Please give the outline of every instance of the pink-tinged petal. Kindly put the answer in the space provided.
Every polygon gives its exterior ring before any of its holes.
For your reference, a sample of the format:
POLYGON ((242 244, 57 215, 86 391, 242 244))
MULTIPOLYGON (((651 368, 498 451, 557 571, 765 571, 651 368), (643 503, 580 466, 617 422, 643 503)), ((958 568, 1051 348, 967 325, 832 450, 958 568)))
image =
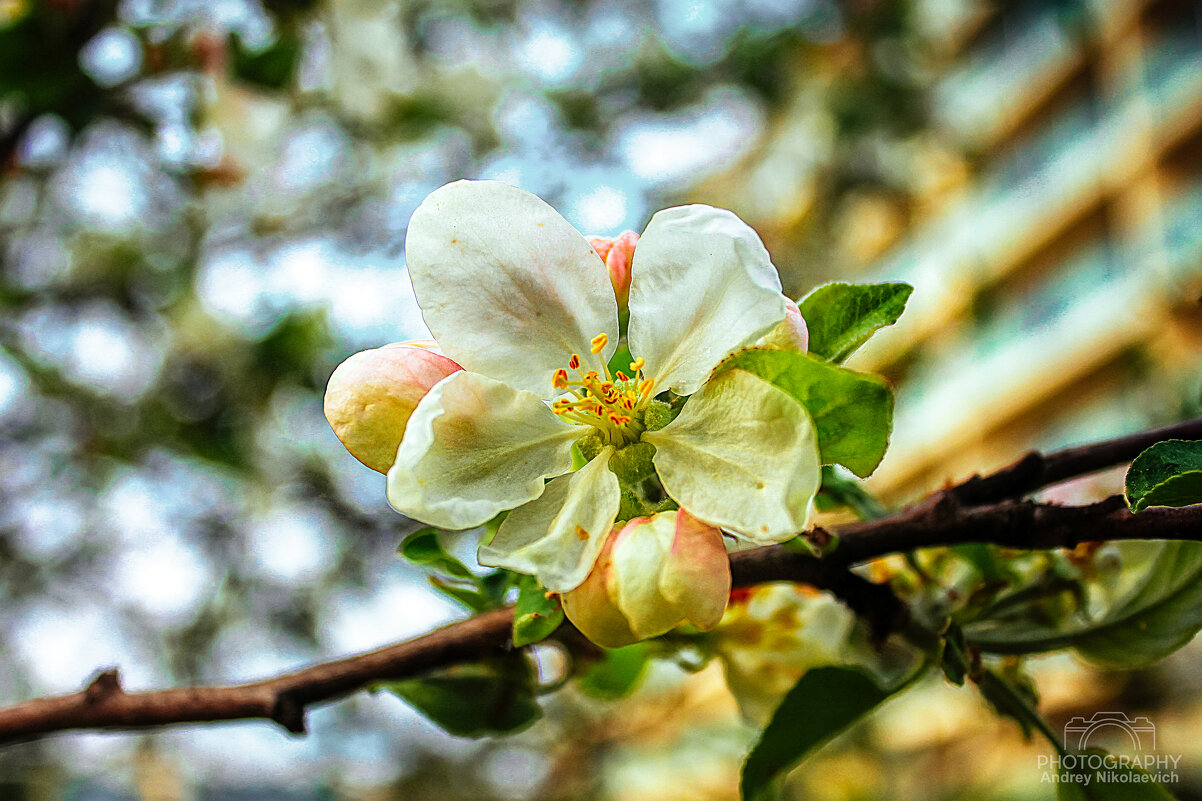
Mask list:
POLYGON ((675 533, 675 513, 661 513, 649 518, 636 519, 627 524, 615 538, 613 553, 613 571, 609 580, 610 595, 636 635, 641 639, 657 636, 666 632, 683 622, 686 617, 661 592, 660 579, 675 533))
POLYGON ((604 647, 615 648, 631 644, 639 640, 610 596, 610 587, 613 570, 612 552, 618 533, 616 528, 607 538, 593 569, 583 583, 571 591, 560 595, 566 616, 585 636, 595 643, 604 647))
POLYGON ((761 343, 765 346, 798 351, 804 353, 808 351, 808 327, 796 303, 786 297, 785 302, 785 319, 761 339, 761 343))
POLYGON ((620 309, 624 309, 628 301, 631 277, 631 267, 635 249, 639 236, 636 232, 627 231, 615 238, 591 236, 587 239, 601 259, 605 262, 613 289, 620 309))
POLYGON ((591 236, 586 237, 587 239, 603 262, 606 260, 609 253, 613 246, 615 240, 609 237, 591 236))
POLYGON ((576 352, 590 368, 601 370, 618 345, 617 301, 593 247, 561 215, 532 193, 494 181, 457 181, 432 192, 413 215, 406 235, 406 259, 413 286, 425 322, 445 353, 466 369, 547 398, 553 396, 553 376, 576 352), (590 352, 592 339, 603 332, 609 343, 596 356, 590 352))
POLYGON ((702 630, 709 630, 719 623, 725 610, 731 588, 731 575, 728 558, 720 530, 695 519, 681 508, 676 514, 675 535, 660 577, 660 589, 664 597, 670 601, 684 617, 702 630))
POLYGON ((434 385, 462 367, 434 350, 432 340, 394 344, 354 354, 337 367, 329 379, 324 400, 325 415, 335 433, 352 455, 371 469, 385 473, 393 463, 408 421, 419 402, 434 385))

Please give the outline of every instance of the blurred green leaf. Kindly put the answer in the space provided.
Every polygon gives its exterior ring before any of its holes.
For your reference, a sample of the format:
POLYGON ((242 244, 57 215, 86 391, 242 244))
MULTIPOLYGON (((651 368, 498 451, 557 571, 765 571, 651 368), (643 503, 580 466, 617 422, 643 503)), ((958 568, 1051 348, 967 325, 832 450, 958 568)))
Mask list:
POLYGON ((288 86, 291 81, 300 58, 301 44, 295 32, 283 30, 274 42, 262 49, 250 49, 244 46, 238 36, 230 36, 230 50, 233 55, 232 67, 234 75, 244 82, 275 90, 280 90, 288 86))
POLYGON ((823 464, 842 464, 861 478, 873 472, 884 456, 892 428, 893 398, 891 389, 880 376, 852 371, 826 362, 812 355, 766 348, 749 348, 735 354, 720 365, 718 370, 743 369, 775 385, 789 394, 805 407, 816 426, 823 464))
POLYGON ((591 664, 577 679, 577 685, 584 693, 593 697, 610 700, 621 698, 634 691, 643 675, 653 653, 653 646, 648 641, 616 649, 604 649, 601 657, 591 664))
POLYGON ((428 579, 430 583, 436 590, 459 603, 474 612, 482 612, 498 606, 487 594, 474 587, 448 580, 436 575, 429 575, 428 579))
POLYGON ((564 619, 564 613, 558 596, 554 595, 548 598, 546 590, 534 576, 522 575, 518 582, 519 593, 516 603, 513 630, 513 644, 518 647, 538 642, 544 639, 557 629, 564 619))
POLYGON ((478 737, 516 732, 526 728, 541 716, 541 710, 536 701, 528 670, 498 670, 488 666, 473 666, 450 674, 379 684, 378 688, 393 693, 451 734, 462 737, 478 737))
POLYGON ((858 670, 842 667, 819 667, 806 672, 786 695, 745 762, 742 770, 741 797, 746 801, 762 801, 771 798, 776 781, 811 753, 867 714, 893 694, 879 687, 870 677, 858 670))
POLYGON ((414 532, 406 537, 399 546, 398 553, 407 560, 413 563, 439 572, 446 575, 462 579, 476 580, 474 574, 460 561, 445 551, 439 539, 439 529, 428 527, 414 532))
POLYGON ((953 684, 957 686, 963 686, 971 665, 962 629, 956 623, 950 623, 948 630, 944 636, 942 651, 940 655, 940 666, 946 678, 953 684))
POLYGON ((1134 668, 1155 662, 1189 642, 1202 627, 1202 542, 1169 542, 1162 545, 1159 554, 1138 586, 1097 621, 1073 628, 1026 621, 1003 623, 985 621, 966 627, 968 641, 990 652, 1015 654, 1045 652, 1073 646, 1085 659, 1115 668, 1134 668))
POLYGON ((1029 738, 1035 731, 1045 737, 1061 755, 1065 753, 1064 745, 1037 711, 1038 695, 1034 684, 1018 665, 1010 665, 1005 669, 1005 674, 997 670, 985 670, 977 679, 977 685, 982 695, 998 715, 1010 718, 1018 722, 1025 737, 1029 738))
POLYGON ((817 288, 799 302, 799 307, 808 329, 810 353, 834 363, 840 363, 865 342, 880 328, 893 324, 903 312, 914 287, 904 283, 860 284, 831 283, 817 288))
POLYGON ((1126 494, 1131 508, 1135 513, 1151 506, 1169 506, 1178 507, 1202 503, 1202 441, 1168 440, 1156 444, 1145 450, 1133 460, 1126 477, 1126 494))

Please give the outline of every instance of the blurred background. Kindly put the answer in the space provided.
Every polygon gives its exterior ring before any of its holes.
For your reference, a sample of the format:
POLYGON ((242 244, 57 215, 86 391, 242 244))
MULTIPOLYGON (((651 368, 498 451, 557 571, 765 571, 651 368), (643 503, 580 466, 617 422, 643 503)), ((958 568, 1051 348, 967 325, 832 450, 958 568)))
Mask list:
MULTIPOLYGON (((893 505, 1021 454, 1198 415, 1202 350, 1202 5, 1174 0, 595 0, 120 0, 0 0, 0 703, 78 689, 100 666, 121 665, 129 688, 246 680, 422 633, 463 614, 393 553, 411 525, 386 507, 383 480, 344 452, 321 416, 321 392, 332 368, 353 351, 424 334, 403 263, 405 224, 427 192, 458 177, 501 179, 539 194, 589 235, 640 229, 659 207, 702 201, 732 209, 760 231, 793 298, 828 280, 905 280, 918 287, 904 318, 851 362, 887 374, 899 388, 894 446, 871 485, 893 505)), ((739 760, 754 739, 714 663, 699 672, 656 661, 632 699, 609 705, 566 690, 545 698, 546 718, 518 737, 482 742, 448 737, 393 697, 365 695, 313 712, 307 739, 256 722, 140 735, 74 735, 0 751, 0 798, 22 801, 205 801, 389 799, 734 798, 739 760)), ((1053 798, 1035 763, 1047 746, 1024 743, 1013 723, 993 721, 973 692, 934 681, 901 698, 799 772, 789 789, 799 799, 1053 798)), ((1094 672, 1068 656, 1040 660, 1033 670, 1054 724, 1101 709, 1126 708, 1154 717, 1162 751, 1182 754, 1180 797, 1202 798, 1202 654, 1189 649, 1138 675, 1094 672)), ((1058 490, 1076 501, 1115 491, 1122 476, 1112 473, 1058 490)))

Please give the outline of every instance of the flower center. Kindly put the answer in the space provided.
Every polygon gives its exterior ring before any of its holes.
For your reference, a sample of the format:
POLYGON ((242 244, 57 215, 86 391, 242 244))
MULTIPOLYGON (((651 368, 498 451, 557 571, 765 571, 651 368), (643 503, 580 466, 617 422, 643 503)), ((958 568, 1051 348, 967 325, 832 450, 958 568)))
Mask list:
MULTIPOLYGON (((630 376, 620 370, 612 375, 605 366, 603 375, 595 370, 582 371, 579 354, 573 354, 566 369, 556 370, 553 379, 554 388, 568 392, 552 403, 552 411, 566 420, 595 427, 604 434, 610 443, 617 445, 637 441, 644 430, 641 412, 654 383, 642 375, 644 360, 639 358, 629 364, 630 376), (569 370, 577 376, 571 378, 569 370)), ((608 335, 601 333, 591 341, 593 354, 600 353, 608 343, 608 335)))

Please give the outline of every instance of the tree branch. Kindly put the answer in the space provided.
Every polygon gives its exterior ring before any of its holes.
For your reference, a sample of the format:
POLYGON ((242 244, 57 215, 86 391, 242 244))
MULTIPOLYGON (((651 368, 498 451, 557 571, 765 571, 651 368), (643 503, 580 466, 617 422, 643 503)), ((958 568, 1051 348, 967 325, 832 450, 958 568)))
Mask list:
MULTIPOLYGON (((912 508, 880 520, 840 527, 837 548, 822 559, 777 545, 731 554, 733 586, 744 587, 771 581, 798 581, 831 590, 871 623, 879 636, 902 626, 908 611, 887 586, 877 585, 849 571, 848 567, 891 553, 974 542, 1024 549, 1071 548, 1084 541, 1152 539, 1202 539, 1202 507, 1154 508, 1132 515, 1120 496, 1086 506, 1068 507, 1017 500, 1038 488, 1129 460, 1153 443, 1170 438, 1202 438, 1202 419, 1046 455, 1031 454, 1002 470, 944 490, 912 508)), ((511 608, 481 614, 417 638, 382 649, 313 666, 274 678, 241 685, 125 693, 116 670, 103 671, 82 692, 33 700, 0 710, 0 745, 33 739, 57 732, 83 729, 122 730, 201 722, 256 718, 274 721, 290 732, 303 733, 305 709, 339 699, 379 681, 405 678, 503 653, 511 649, 511 608)))

